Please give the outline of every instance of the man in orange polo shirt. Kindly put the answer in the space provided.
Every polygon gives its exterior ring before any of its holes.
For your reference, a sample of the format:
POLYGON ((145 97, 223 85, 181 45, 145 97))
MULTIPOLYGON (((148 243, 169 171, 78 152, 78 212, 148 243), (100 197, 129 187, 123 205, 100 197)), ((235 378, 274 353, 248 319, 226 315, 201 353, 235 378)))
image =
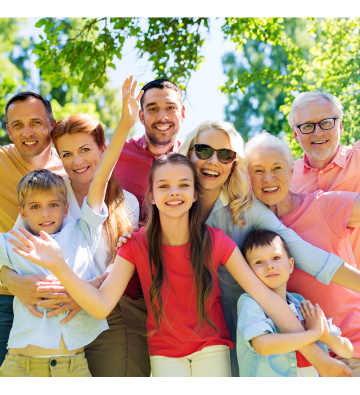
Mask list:
MULTIPOLYGON (((342 121, 343 117, 343 107, 338 98, 328 93, 316 92, 305 92, 297 96, 292 105, 289 117, 289 123, 293 130, 294 136, 304 151, 304 157, 296 161, 294 165, 294 173, 291 181, 298 193, 313 192, 317 190, 330 191, 347 191, 360 193, 360 178, 359 174, 360 164, 360 141, 356 142, 353 146, 341 146, 340 141, 340 135, 343 131, 342 121)), ((358 270, 360 268, 360 228, 355 228, 350 238, 351 244, 358 270)), ((345 362, 352 368, 356 375, 360 375, 360 358, 353 358, 345 362)))
MULTIPOLYGON (((12 229, 19 212, 16 192, 16 188, 21 178, 32 170, 39 168, 46 168, 61 175, 65 174, 60 160, 51 146, 50 131, 55 127, 56 122, 53 116, 50 102, 34 92, 22 92, 11 98, 5 108, 7 123, 6 127, 10 138, 14 143, 4 146, 0 146, 0 172, 1 176, 0 199, 0 232, 7 232, 12 229)), ((36 294, 36 284, 40 278, 36 276, 20 276, 6 268, 0 270, 0 279, 5 282, 5 276, 10 289, 10 283, 16 285, 16 289, 21 292, 25 291, 24 295, 16 293, 21 300, 34 314, 39 315, 33 304, 42 296, 50 296, 43 294, 36 294), (28 303, 28 295, 33 291, 33 303, 28 303)), ((13 319, 13 296, 0 281, 0 365, 3 360, 7 351, 6 346, 13 319)))

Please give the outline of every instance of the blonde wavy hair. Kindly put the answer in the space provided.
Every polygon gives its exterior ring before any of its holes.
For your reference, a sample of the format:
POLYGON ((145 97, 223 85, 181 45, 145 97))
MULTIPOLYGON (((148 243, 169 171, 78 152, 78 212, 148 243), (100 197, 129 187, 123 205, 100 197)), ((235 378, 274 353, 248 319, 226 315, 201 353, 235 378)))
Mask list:
POLYGON ((229 208, 234 223, 239 226, 245 225, 244 219, 239 219, 240 214, 254 204, 254 196, 250 188, 250 184, 247 170, 248 162, 244 154, 244 142, 241 136, 236 130, 233 124, 229 122, 215 121, 216 122, 209 120, 202 123, 186 136, 185 142, 180 147, 178 152, 186 156, 190 159, 190 149, 196 142, 197 136, 202 132, 213 128, 228 135, 231 149, 236 152, 236 157, 233 163, 232 170, 230 175, 224 184, 222 191, 227 199, 230 203, 229 208))

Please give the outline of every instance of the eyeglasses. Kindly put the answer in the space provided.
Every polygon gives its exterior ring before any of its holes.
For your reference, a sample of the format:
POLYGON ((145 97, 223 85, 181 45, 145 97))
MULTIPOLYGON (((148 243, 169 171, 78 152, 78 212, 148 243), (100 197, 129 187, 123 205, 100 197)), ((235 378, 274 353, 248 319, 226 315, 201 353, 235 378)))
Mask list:
POLYGON ((236 152, 233 151, 229 149, 215 149, 208 145, 202 144, 195 144, 189 149, 195 148, 195 153, 196 155, 199 159, 204 160, 208 159, 213 156, 214 150, 215 152, 216 150, 218 159, 221 163, 226 164, 232 163, 233 161, 236 157, 236 152))
POLYGON ((304 134, 309 134, 314 132, 317 124, 323 130, 327 130, 332 129, 335 125, 335 121, 340 117, 336 117, 334 118, 327 118, 315 123, 306 123, 298 125, 295 125, 295 127, 299 128, 301 133, 304 134))

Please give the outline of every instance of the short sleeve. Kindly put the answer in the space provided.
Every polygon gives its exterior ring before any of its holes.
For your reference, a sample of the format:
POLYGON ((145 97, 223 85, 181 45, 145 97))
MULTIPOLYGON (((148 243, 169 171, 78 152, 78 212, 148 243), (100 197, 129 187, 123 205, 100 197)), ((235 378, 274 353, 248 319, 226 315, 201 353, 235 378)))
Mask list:
POLYGON ((219 262, 220 266, 224 266, 227 262, 237 246, 235 242, 220 229, 212 228, 208 227, 211 235, 212 244, 213 252, 213 262, 219 262))
POLYGON ((125 205, 128 216, 131 223, 131 226, 137 226, 139 221, 139 204, 137 199, 134 195, 129 192, 125 190, 123 190, 125 199, 125 205))
POLYGON ((313 276, 319 281, 327 285, 331 282, 332 277, 343 263, 342 259, 335 255, 316 247, 305 241, 292 230, 283 225, 281 221, 268 208, 258 201, 251 208, 251 218, 253 230, 266 229, 271 230, 279 234, 287 243, 291 254, 295 261, 297 267, 313 276))
POLYGON ((6 243, 8 243, 8 242, 2 233, 0 233, 0 268, 5 265, 11 269, 15 270, 14 266, 12 264, 8 254, 6 243))
POLYGON ((354 192, 339 191, 323 192, 318 190, 316 198, 320 210, 327 224, 334 235, 341 238, 348 238, 354 228, 348 228, 347 224, 350 218, 358 193, 354 192))
POLYGON ((330 333, 331 333, 336 336, 341 336, 341 332, 340 328, 333 324, 332 320, 334 319, 330 318, 326 320, 329 328, 330 333))
POLYGON ((87 201, 87 197, 85 197, 80 213, 80 224, 81 230, 86 240, 90 247, 92 254, 94 254, 97 248, 100 239, 102 227, 101 226, 108 216, 108 209, 105 203, 103 203, 102 210, 100 214, 97 213, 88 206, 87 201))
POLYGON ((244 341, 249 350, 253 353, 257 354, 256 350, 255 350, 251 344, 251 340, 259 336, 269 333, 276 333, 275 327, 271 319, 266 316, 264 312, 256 301, 247 294, 245 293, 239 298, 238 305, 238 335, 242 335, 244 341))
POLYGON ((127 240, 127 242, 120 247, 117 252, 117 255, 121 257, 127 261, 135 266, 136 266, 136 263, 133 248, 135 242, 134 235, 133 233, 131 238, 127 240))

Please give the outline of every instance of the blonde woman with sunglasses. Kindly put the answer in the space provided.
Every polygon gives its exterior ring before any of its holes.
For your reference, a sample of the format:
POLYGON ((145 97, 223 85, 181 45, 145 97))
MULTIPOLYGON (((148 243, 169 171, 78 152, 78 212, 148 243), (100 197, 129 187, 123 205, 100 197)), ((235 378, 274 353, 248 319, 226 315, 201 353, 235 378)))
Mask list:
MULTIPOLYGON (((195 166, 200 183, 200 197, 203 210, 203 221, 209 226, 222 229, 241 248, 244 241, 251 232, 262 229, 269 229, 281 235, 287 243, 298 267, 314 276, 323 283, 328 284, 336 271, 344 263, 337 256, 331 255, 305 242, 293 231, 285 227, 267 207, 255 198, 251 190, 247 172, 248 163, 244 153, 244 143, 242 137, 230 122, 221 122, 205 121, 185 137, 187 138, 178 151, 189 158, 195 166)), ((235 347, 231 352, 231 364, 232 376, 239 376, 239 369, 236 354, 237 302, 243 290, 224 267, 219 267, 218 274, 223 281, 219 281, 221 292, 221 298, 224 310, 225 320, 235 347)), ((301 350, 306 358, 319 370, 322 376, 342 374, 350 374, 346 367, 328 357, 314 344, 308 349, 301 350)), ((302 330, 301 324, 294 315, 292 322, 277 322, 278 329, 286 328, 285 332, 297 332, 302 330)))

